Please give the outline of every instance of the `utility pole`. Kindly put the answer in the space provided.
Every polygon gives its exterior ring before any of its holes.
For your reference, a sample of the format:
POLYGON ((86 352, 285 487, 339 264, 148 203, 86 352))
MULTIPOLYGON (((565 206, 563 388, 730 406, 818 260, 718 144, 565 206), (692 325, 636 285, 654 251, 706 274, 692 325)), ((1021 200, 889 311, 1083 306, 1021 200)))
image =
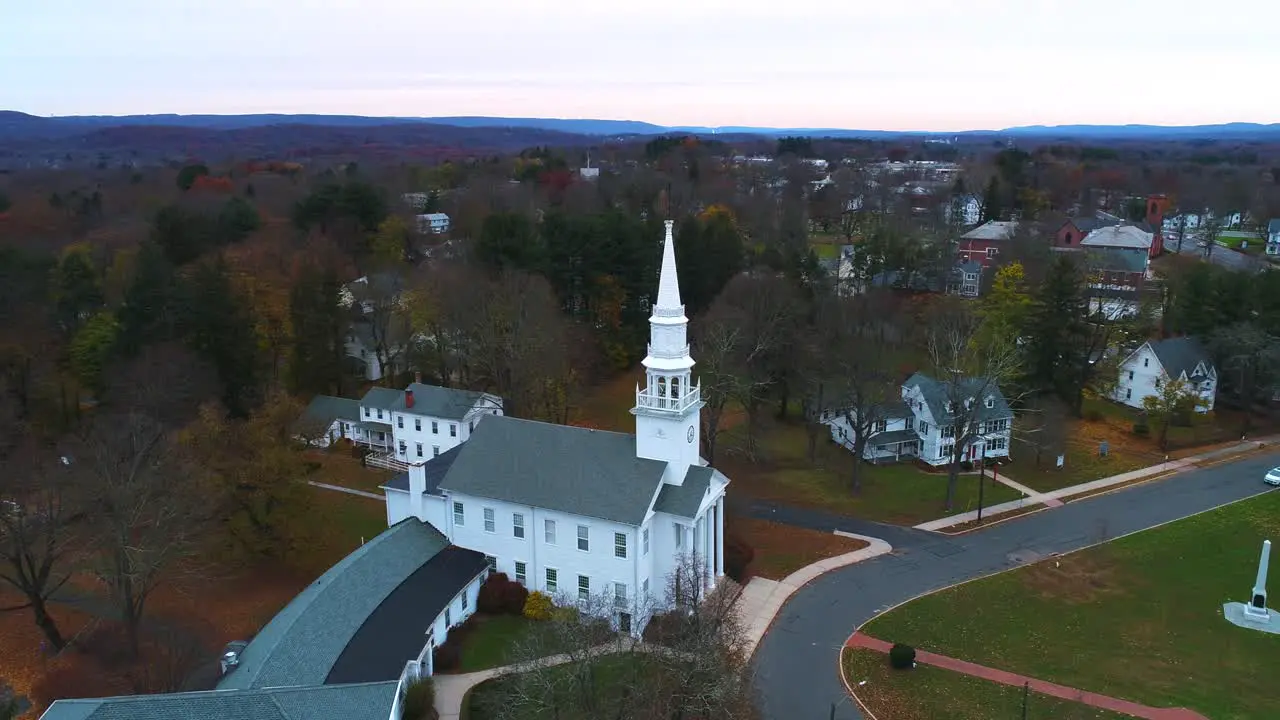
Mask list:
POLYGON ((1024 690, 1022 712, 1022 720, 1027 720, 1028 716, 1029 690, 1029 681, 1024 684, 1024 690))

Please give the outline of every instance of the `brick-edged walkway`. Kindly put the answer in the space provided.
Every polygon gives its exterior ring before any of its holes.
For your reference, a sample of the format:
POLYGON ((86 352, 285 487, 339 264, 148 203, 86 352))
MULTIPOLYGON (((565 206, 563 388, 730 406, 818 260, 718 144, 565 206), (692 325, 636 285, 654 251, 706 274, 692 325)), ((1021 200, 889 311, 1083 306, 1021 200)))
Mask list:
MULTIPOLYGON (((1186 708, 1155 708, 1124 700, 1068 687, 917 649, 916 658, 917 662, 1012 686, 1021 687, 1029 683, 1031 689, 1043 694, 1149 720, 1209 720, 1204 716, 1186 708)), ((865 648, 887 653, 893 644, 861 633, 855 633, 845 644, 849 647, 865 648)))

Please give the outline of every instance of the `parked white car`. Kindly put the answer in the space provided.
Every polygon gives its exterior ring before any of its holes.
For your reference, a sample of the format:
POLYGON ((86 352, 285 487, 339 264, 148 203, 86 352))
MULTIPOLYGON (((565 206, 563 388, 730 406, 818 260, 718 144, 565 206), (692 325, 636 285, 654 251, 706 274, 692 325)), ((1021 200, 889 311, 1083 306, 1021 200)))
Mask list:
POLYGON ((1267 473, 1264 477, 1264 482, 1270 485, 1280 486, 1280 467, 1277 467, 1267 472, 1267 473))

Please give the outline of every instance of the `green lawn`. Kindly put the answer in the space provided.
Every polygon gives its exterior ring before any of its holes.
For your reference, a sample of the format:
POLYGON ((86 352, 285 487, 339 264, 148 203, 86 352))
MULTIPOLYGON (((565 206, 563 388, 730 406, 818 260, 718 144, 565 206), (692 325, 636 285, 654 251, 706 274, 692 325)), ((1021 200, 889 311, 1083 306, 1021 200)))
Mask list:
MULTIPOLYGON (((867 649, 849 648, 844 650, 842 660, 844 671, 859 698, 876 716, 890 720, 991 720, 997 718, 1022 718, 1023 689, 919 664, 910 671, 892 670, 886 654, 867 649)), ((1033 692, 1027 699, 1027 720, 1121 720, 1127 716, 1033 692)))
POLYGON ((1163 460, 1163 456, 1122 446, 1111 448, 1106 457, 1100 456, 1098 443, 1076 440, 1068 443, 1063 468, 1056 468, 1056 456, 1049 452, 1042 453, 1038 465, 1034 448, 1015 439, 1011 452, 1011 461, 1002 465, 997 472, 1006 473, 1014 481, 1043 492, 1071 486, 1127 472, 1159 463, 1163 460))
POLYGON ((1269 662, 1280 655, 1280 636, 1236 628, 1220 617, 1223 601, 1245 600, 1255 574, 1261 540, 1280 536, 1280 493, 1272 493, 1073 554, 967 584, 913 601, 872 621, 863 630, 873 636, 1034 677, 1155 706, 1186 706, 1216 720, 1244 720, 1275 716, 1276 671, 1269 662))
MULTIPOLYGON (((863 462, 861 466, 861 493, 855 495, 851 490, 852 454, 829 440, 829 434, 824 433, 818 438, 816 462, 809 463, 807 434, 801 424, 770 424, 760 434, 757 464, 748 463, 727 449, 744 445, 745 428, 740 426, 724 436, 726 451, 716 461, 739 488, 753 496, 829 510, 840 513, 898 524, 915 524, 947 515, 944 509, 947 479, 945 473, 926 473, 909 463, 874 465, 863 462)), ((976 475, 961 475, 951 515, 978 508, 978 479, 976 475)), ((984 506, 1019 499, 1023 495, 1003 485, 989 480, 982 489, 984 506)))
MULTIPOLYGON (((459 720, 487 720, 497 716, 496 707, 504 706, 508 699, 505 684, 511 682, 508 678, 500 676, 476 685, 466 694, 459 720)), ((636 667, 626 665, 631 662, 648 662, 647 658, 633 653, 624 653, 619 655, 602 658, 595 664, 593 684, 602 697, 609 696, 611 687, 621 684, 633 673, 637 672, 636 667)), ((581 697, 564 697, 563 707, 552 699, 543 713, 523 709, 522 720, 549 720, 568 718, 575 720, 580 717, 573 709, 579 705, 581 697)), ((559 694, 574 693, 578 686, 569 680, 569 676, 576 669, 570 665, 561 665, 550 670, 546 675, 554 688, 551 692, 559 694)), ((606 705, 611 704, 608 700, 603 700, 606 705)))
POLYGON ((502 666, 511 663, 510 652, 515 644, 529 635, 535 623, 523 617, 503 614, 504 615, 477 615, 476 626, 464 639, 458 673, 466 673, 502 666))

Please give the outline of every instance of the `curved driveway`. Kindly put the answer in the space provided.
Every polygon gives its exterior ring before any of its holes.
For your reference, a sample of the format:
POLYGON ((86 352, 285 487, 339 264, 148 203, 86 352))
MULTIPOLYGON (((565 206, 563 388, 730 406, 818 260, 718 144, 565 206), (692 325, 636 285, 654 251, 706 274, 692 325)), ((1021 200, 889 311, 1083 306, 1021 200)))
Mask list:
MULTIPOLYGON (((757 648, 753 662, 764 716, 770 720, 821 720, 829 717, 832 702, 837 705, 835 717, 850 720, 863 717, 847 694, 838 673, 838 656, 843 643, 855 628, 896 604, 955 583, 1000 571, 1046 554, 1074 550, 1268 491, 1261 478, 1265 471, 1280 464, 1280 453, 1269 453, 1186 473, 1011 520, 981 531, 956 537, 896 528, 883 537, 894 545, 894 553, 825 574, 792 595, 757 648)), ((756 515, 779 519, 793 511, 811 523, 831 518, 831 527, 876 536, 869 523, 784 508, 756 507, 756 515)))

